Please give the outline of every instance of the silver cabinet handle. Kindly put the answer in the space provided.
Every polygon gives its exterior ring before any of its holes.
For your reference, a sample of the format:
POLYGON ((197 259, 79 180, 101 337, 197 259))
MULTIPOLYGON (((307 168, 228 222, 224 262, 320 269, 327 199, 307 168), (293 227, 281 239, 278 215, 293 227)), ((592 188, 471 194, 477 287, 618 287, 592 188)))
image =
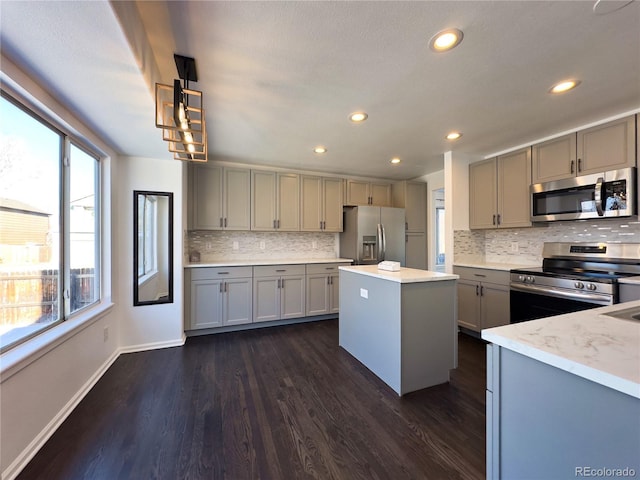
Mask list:
POLYGON ((274 218, 273 223, 273 227, 275 230, 276 226, 276 221, 274 218))
POLYGON ((581 159, 579 158, 577 161, 577 171, 580 172, 582 171, 581 159))
POLYGON ((495 225, 496 225, 496 216, 495 214, 493 215, 492 224, 495 225))
POLYGON ((479 285, 476 285, 476 296, 480 295, 479 294, 479 285))
POLYGON ((223 227, 223 219, 224 218, 220 217, 220 221, 219 224, 220 222, 219 226, 222 227, 223 227))
POLYGON ((570 165, 570 173, 573 174, 574 172, 574 167, 575 161, 573 160, 571 160, 570 165))
POLYGON ((220 282, 220 287, 219 292, 222 293, 223 291, 223 286, 224 282, 220 282))
POLYGON ((226 229, 227 225, 227 219, 225 216, 224 221, 224 226, 226 229))
POLYGON ((501 214, 497 214, 497 225, 499 226, 501 223, 501 214))

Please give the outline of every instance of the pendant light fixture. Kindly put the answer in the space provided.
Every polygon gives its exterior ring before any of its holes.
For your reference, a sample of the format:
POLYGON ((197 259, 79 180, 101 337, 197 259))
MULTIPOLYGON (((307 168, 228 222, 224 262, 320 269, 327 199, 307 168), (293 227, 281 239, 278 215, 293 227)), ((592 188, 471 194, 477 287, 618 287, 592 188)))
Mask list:
POLYGON ((168 142, 169 151, 173 153, 176 160, 207 162, 207 149, 205 115, 202 92, 190 89, 189 81, 197 81, 197 74, 195 66, 195 59, 174 54, 174 58, 180 79, 175 79, 173 85, 169 85, 156 83, 156 127, 161 128, 163 132, 163 140, 168 142))

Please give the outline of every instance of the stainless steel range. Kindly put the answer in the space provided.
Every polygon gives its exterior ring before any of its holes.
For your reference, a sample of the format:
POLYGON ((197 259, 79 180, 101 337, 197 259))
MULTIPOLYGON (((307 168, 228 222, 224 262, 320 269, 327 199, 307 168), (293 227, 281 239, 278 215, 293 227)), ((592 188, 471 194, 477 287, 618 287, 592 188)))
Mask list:
POLYGON ((544 243, 543 252, 543 264, 541 268, 511 270, 510 295, 511 323, 515 323, 619 303, 618 286, 618 279, 627 276, 640 275, 640 244, 574 243, 554 243, 544 243))

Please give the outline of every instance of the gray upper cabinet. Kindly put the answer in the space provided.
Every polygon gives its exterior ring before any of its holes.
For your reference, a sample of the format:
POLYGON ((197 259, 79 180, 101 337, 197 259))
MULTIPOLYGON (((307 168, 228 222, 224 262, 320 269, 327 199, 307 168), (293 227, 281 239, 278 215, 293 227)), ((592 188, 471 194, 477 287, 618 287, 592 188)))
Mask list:
POLYGON ((577 164, 578 174, 582 175, 636 166, 635 149, 635 117, 631 116, 577 132, 577 164))
POLYGON ((249 230, 250 224, 250 170, 215 166, 195 165, 191 171, 191 183, 192 187, 191 198, 192 202, 191 215, 191 228, 195 230, 249 230))
POLYGON ((531 183, 531 149, 527 148, 518 151, 481 162, 471 164, 469 169, 470 193, 470 229, 527 227, 531 226, 530 217, 530 200, 529 187, 531 183))
POLYGON ((294 174, 252 170, 251 175, 251 230, 274 231, 299 231, 300 207, 299 176, 294 174))
POLYGON ((348 180, 346 188, 347 190, 347 198, 346 205, 363 205, 386 206, 391 206, 391 184, 387 182, 370 182, 354 180, 348 180))
POLYGON ((301 204, 301 212, 300 231, 308 231, 339 232, 343 230, 342 221, 343 195, 343 180, 338 178, 333 178, 303 175, 301 178, 301 192, 300 196, 301 204))
POLYGON ((635 140, 635 116, 630 116, 547 141, 533 146, 533 183, 539 183, 629 167, 636 165, 635 140))
POLYGON ((406 232, 426 232, 427 204, 427 184, 422 182, 415 182, 403 181, 392 184, 392 193, 393 207, 405 208, 406 232))
POLYGON ((533 165, 532 179, 533 183, 539 183, 571 177, 576 175, 576 134, 571 134, 565 136, 553 139, 533 146, 532 167, 533 165))

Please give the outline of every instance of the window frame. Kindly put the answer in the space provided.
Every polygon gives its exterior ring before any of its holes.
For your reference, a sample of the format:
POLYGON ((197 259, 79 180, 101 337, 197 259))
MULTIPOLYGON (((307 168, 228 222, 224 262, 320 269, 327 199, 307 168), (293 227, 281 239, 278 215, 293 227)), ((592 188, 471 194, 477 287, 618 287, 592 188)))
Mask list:
POLYGON ((101 304, 104 298, 103 259, 102 184, 102 164, 106 158, 97 147, 76 136, 67 128, 62 127, 52 118, 28 100, 14 96, 10 89, 5 89, 4 85, 0 90, 0 97, 21 111, 60 136, 60 149, 58 153, 59 171, 58 239, 59 247, 57 267, 58 272, 57 283, 58 318, 47 325, 10 343, 0 346, 1 355, 53 329, 101 304), (72 312, 70 251, 71 241, 70 221, 71 203, 70 195, 71 151, 72 146, 95 160, 93 180, 95 196, 94 235, 94 301, 72 312))

